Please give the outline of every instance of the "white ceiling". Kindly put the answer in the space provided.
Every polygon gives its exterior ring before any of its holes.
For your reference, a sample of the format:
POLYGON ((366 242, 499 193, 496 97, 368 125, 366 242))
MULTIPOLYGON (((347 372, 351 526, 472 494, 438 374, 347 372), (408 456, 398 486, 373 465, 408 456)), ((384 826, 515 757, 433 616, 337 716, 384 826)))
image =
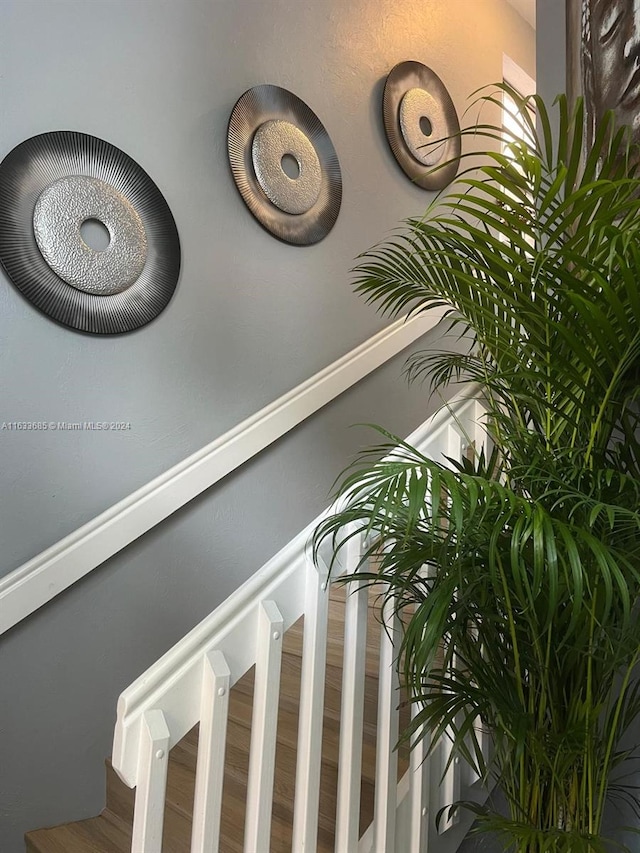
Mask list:
POLYGON ((531 26, 535 29, 536 25, 536 0, 507 0, 531 26))

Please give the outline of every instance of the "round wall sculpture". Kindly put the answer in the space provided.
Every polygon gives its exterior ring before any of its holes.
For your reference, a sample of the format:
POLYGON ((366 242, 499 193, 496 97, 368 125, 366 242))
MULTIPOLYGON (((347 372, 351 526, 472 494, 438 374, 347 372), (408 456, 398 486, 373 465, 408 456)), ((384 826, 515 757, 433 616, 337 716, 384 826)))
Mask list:
POLYGON ((383 117, 386 134, 394 156, 402 169, 414 183, 426 190, 440 190, 447 186, 457 174, 461 149, 459 120, 452 100, 442 80, 428 67, 416 61, 406 61, 395 66, 388 75, 383 93, 383 117))
POLYGON ((337 155, 327 132, 315 113, 297 96, 285 89, 271 85, 261 85, 246 91, 237 102, 231 114, 228 129, 228 154, 234 181, 249 210, 265 229, 283 241, 299 245, 309 245, 322 240, 333 227, 340 209, 342 193, 341 171, 337 155))
POLYGON ((159 189, 143 169, 125 153, 103 140, 75 131, 59 131, 32 137, 14 148, 0 164, 0 263, 21 293, 49 317, 76 330, 96 334, 115 334, 131 331, 151 321, 165 308, 175 289, 180 271, 180 244, 173 216, 159 189), (84 240, 83 225, 97 222, 105 229, 106 243, 103 249, 93 248, 84 240))

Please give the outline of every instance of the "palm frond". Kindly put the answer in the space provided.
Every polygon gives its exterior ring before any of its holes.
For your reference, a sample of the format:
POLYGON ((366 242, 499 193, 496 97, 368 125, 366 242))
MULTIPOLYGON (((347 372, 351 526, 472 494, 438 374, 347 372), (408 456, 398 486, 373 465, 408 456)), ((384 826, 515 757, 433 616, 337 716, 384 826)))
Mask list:
POLYGON ((388 432, 344 473, 337 491, 344 507, 316 530, 314 548, 329 540, 336 554, 350 537, 363 534, 368 545, 356 577, 369 583, 384 579, 387 601, 405 616, 401 651, 402 675, 417 711, 403 737, 414 742, 429 731, 431 745, 444 736, 483 779, 496 778, 509 802, 510 818, 480 812, 480 828, 493 831, 518 853, 609 850, 599 832, 607 793, 621 794, 619 781, 610 786, 611 771, 629 756, 619 740, 640 712, 636 665, 640 656, 640 329, 640 188, 626 134, 607 115, 583 158, 583 103, 570 110, 564 96, 557 99, 559 134, 553 135, 551 117, 540 97, 524 99, 507 86, 483 94, 484 103, 498 106, 504 89, 513 100, 528 134, 525 140, 511 137, 500 151, 503 129, 479 122, 461 134, 488 143, 483 163, 466 165, 449 191, 435 198, 423 217, 409 219, 391 238, 360 255, 354 271, 356 291, 386 316, 412 315, 444 306, 449 333, 469 345, 463 352, 417 352, 407 364, 408 379, 428 382, 433 392, 470 379, 480 386, 487 409, 486 430, 493 452, 457 463, 432 461, 388 432), (494 748, 488 760, 477 742, 479 726, 490 735, 494 748))

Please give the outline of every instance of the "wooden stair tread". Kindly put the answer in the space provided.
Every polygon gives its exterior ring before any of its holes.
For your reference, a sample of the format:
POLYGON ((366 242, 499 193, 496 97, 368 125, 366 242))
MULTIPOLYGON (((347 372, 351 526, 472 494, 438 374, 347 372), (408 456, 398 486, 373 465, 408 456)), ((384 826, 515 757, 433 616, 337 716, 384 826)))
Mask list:
MULTIPOLYGON (((239 743, 243 737, 249 743, 252 715, 252 701, 248 695, 232 689, 230 696, 229 729, 234 739, 239 743)), ((297 704, 288 703, 280 705, 278 718, 277 741, 295 749, 297 745, 299 713, 297 704)), ((330 717, 325 717, 323 733, 323 760, 328 764, 337 766, 338 761, 340 728, 339 721, 330 717)), ((195 772, 198 740, 198 730, 196 725, 173 749, 177 760, 189 761, 195 772)), ((363 770, 374 769, 376 740, 375 731, 365 730, 363 734, 363 770)))
MULTIPOLYGON (((283 654, 281 667, 282 677, 280 696, 280 706, 292 710, 296 709, 299 704, 301 668, 301 659, 295 655, 283 654)), ((327 665, 325 679, 325 715, 339 722, 341 707, 342 677, 342 669, 331 665, 327 665)), ((377 718, 378 681, 376 677, 365 676, 364 723, 372 725, 375 732, 377 718)), ((235 685, 234 689, 248 696, 253 696, 253 682, 248 673, 235 685)))
MULTIPOLYGON (((270 853, 291 853, 304 621, 301 617, 284 636, 280 697, 279 701, 270 853)), ((319 809, 318 853, 333 852, 337 796, 337 775, 340 727, 344 622, 346 588, 333 585, 330 593, 319 809)), ((130 853, 135 793, 123 784, 107 760, 107 802, 105 811, 97 818, 33 832, 26 836, 28 853, 130 853)), ((253 705, 254 671, 252 667, 230 690, 222 808, 220 853, 243 853, 245 806, 253 705)), ((198 725, 170 750, 162 850, 166 853, 189 853, 198 744, 198 725)), ((375 776, 379 641, 382 627, 372 604, 376 593, 370 593, 367 632, 361 783, 360 835, 373 820, 375 776)), ((408 750, 402 747, 398 756, 399 779, 408 767, 408 750)), ((408 723, 408 712, 405 706, 401 711, 401 727, 408 723)))
POLYGON ((94 818, 30 832, 25 837, 27 853, 130 853, 131 835, 116 823, 102 815, 94 818))

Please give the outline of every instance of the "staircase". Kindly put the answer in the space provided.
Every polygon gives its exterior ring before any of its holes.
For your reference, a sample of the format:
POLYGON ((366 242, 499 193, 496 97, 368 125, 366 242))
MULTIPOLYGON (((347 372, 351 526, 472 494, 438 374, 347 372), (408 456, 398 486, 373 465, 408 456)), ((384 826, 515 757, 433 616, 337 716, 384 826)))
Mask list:
MULTIPOLYGON (((270 844, 265 848, 274 853, 291 853, 304 620, 303 616, 284 635, 276 743, 274 785, 270 844)), ((328 631, 317 853, 333 853, 335 841, 342 673, 344 646, 345 587, 333 584, 329 596, 328 631)), ((131 847, 135 792, 122 784, 108 759, 106 765, 106 807, 99 817, 30 832, 26 836, 26 853, 129 853, 131 847)), ((244 853, 244 830, 255 671, 253 666, 230 690, 220 838, 220 853, 244 853)), ((198 728, 196 724, 169 752, 162 853, 189 853, 190 849, 198 746, 198 728)), ((363 835, 374 816, 380 622, 376 605, 377 593, 371 589, 369 597, 365 675, 359 835, 363 835)), ((409 767, 407 747, 399 749, 399 772, 402 776, 409 767)), ((407 706, 399 695, 401 726, 407 725, 409 718, 407 706)))
MULTIPOLYGON (((409 722, 410 709, 398 686, 397 661, 400 625, 392 609, 378 607, 379 590, 355 582, 329 584, 329 564, 333 581, 356 571, 367 548, 361 531, 351 536, 335 557, 324 549, 314 562, 308 548, 319 517, 120 695, 111 762, 107 762, 106 809, 96 818, 27 833, 27 853, 320 853, 456 853, 471 822, 457 814, 436 824, 435 815, 457 799, 484 801, 488 791, 451 757, 446 737, 427 754, 425 740, 409 751, 396 748, 399 733, 409 722)), ((470 444, 481 445, 480 406, 474 399, 462 398, 422 426, 407 440, 431 458, 461 458, 470 444)))

